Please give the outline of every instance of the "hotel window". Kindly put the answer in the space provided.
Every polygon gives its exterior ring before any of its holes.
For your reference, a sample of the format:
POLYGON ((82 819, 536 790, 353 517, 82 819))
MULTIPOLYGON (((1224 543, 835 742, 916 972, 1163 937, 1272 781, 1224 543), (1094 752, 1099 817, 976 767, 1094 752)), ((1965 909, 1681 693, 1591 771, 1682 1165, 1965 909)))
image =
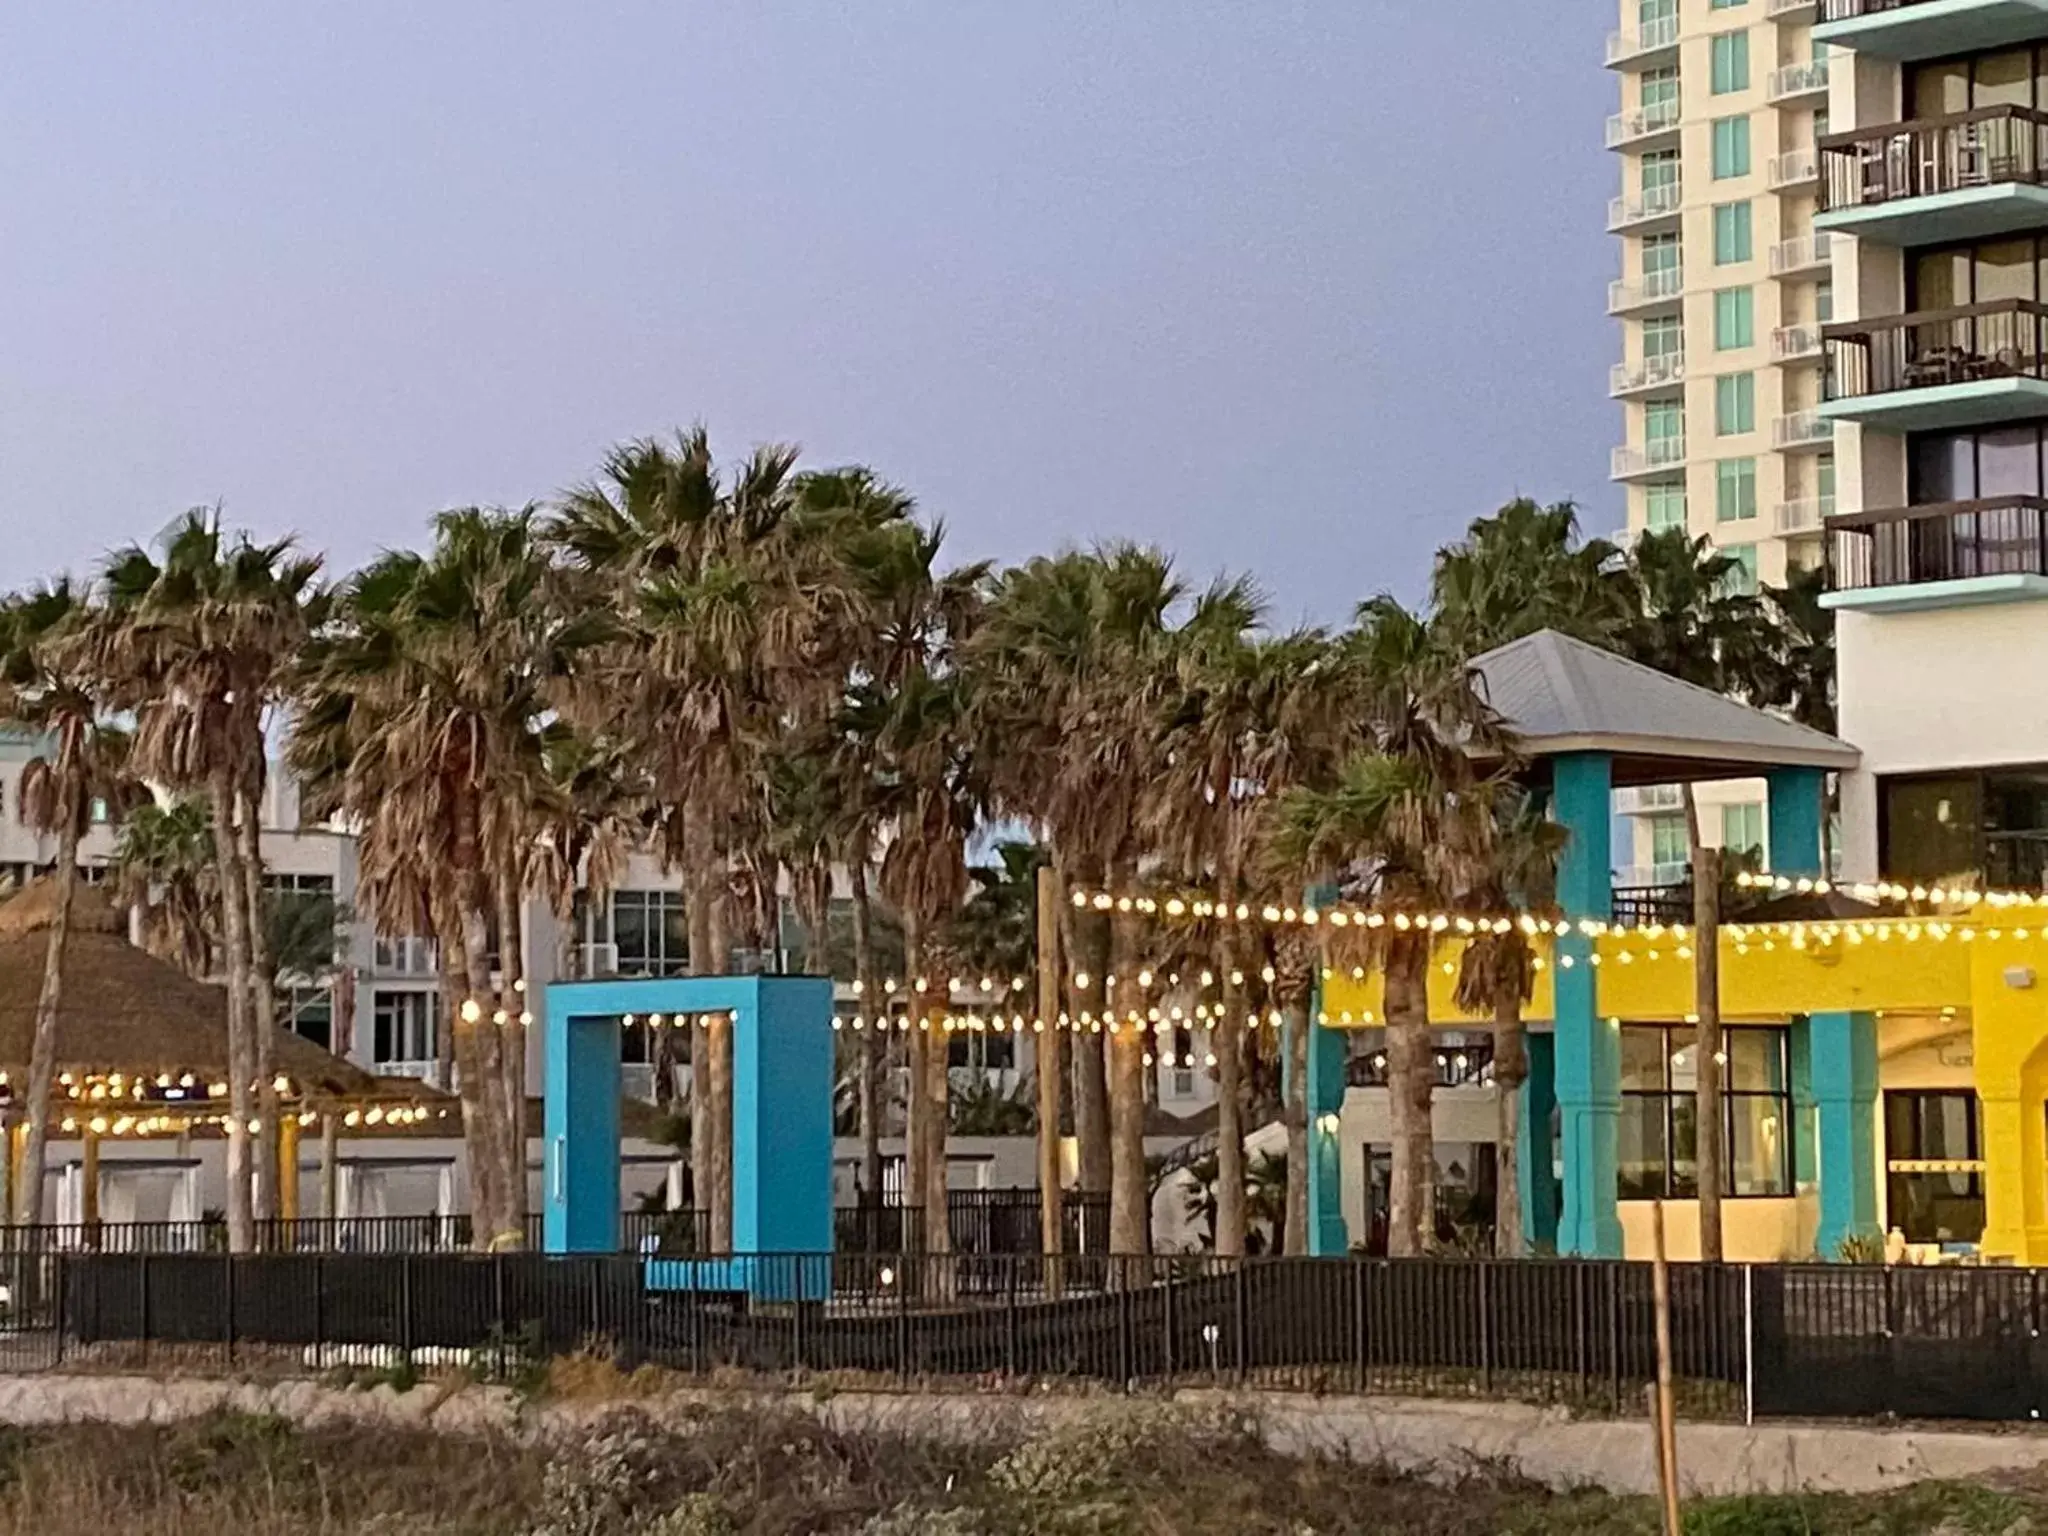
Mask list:
POLYGON ((333 1050, 334 1000, 332 990, 325 986, 291 986, 280 989, 277 998, 280 1026, 328 1050, 333 1050))
POLYGON ((1712 177, 1717 180, 1746 176, 1751 172, 1750 121, 1747 115, 1716 120, 1712 125, 1712 177))
POLYGON ((1682 357, 1685 349, 1682 321, 1676 316, 1662 316, 1644 321, 1642 327, 1643 354, 1646 360, 1682 357))
POLYGON ((1752 260, 1752 223, 1751 206, 1747 201, 1715 206, 1712 211, 1715 264, 1720 265, 1736 264, 1752 260))
POLYGON ((1973 1091, 1887 1091, 1884 1095, 1885 1153, 1887 1164, 1887 1226, 1898 1229, 1910 1243, 1972 1243, 1980 1241, 1985 1223, 1984 1196, 1977 1100, 1973 1091))
MULTIPOLYGON (((1622 1107, 1619 1131, 1618 1194, 1624 1200, 1697 1197, 1697 1049, 1691 1025, 1624 1025, 1620 1032, 1622 1107)), ((1781 1197, 1792 1195, 1791 1116, 1788 1028, 1744 1025, 1724 1030, 1724 1198, 1781 1197)))
POLYGON ((1710 10, 1734 9, 1746 4, 1748 0, 1711 0, 1710 10))
POLYGON ((1764 807, 1758 803, 1724 805, 1722 809, 1722 848, 1731 855, 1755 854, 1760 856, 1764 849, 1764 807))
POLYGON ((1658 815, 1649 818, 1652 863, 1660 877, 1674 881, 1683 879, 1690 860, 1690 848, 1686 821, 1683 815, 1658 815))
POLYGON ((1836 466, 1833 453, 1829 451, 1816 456, 1814 467, 1816 493, 1822 502, 1824 511, 1832 510, 1832 505, 1836 492, 1836 466))
POLYGON ((1717 95, 1743 91, 1749 88, 1749 52, 1747 31, 1719 34, 1710 39, 1710 90, 1717 95))
POLYGON ((1673 67, 1644 71, 1640 81, 1640 104, 1647 115, 1661 108, 1673 109, 1669 116, 1674 121, 1679 100, 1679 71, 1673 67))
POLYGON ((1653 530, 1685 527, 1687 523, 1686 489, 1682 483, 1649 485, 1645 491, 1645 512, 1647 526, 1653 530))
POLYGON ((1815 317, 1817 321, 1824 324, 1834 319, 1833 288, 1831 278, 1817 283, 1815 287, 1815 317))
POLYGON ((1667 150, 1647 153, 1640 157, 1641 188, 1645 194, 1664 189, 1677 187, 1680 183, 1680 164, 1678 151, 1667 150))
POLYGON ((1677 274, 1681 269, 1682 257, 1679 237, 1675 233, 1645 237, 1641 245, 1641 272, 1646 279, 1658 277, 1668 273, 1677 274))
POLYGON ((1675 20, 1678 12, 1678 0, 1639 0, 1638 7, 1639 26, 1646 27, 1658 22, 1675 20))
POLYGON ((1720 582, 1722 594, 1728 596, 1755 596, 1759 589, 1758 554, 1755 545, 1742 545, 1722 548, 1717 552, 1732 563, 1720 582))
MULTIPOLYGON (((2043 470, 2043 431, 2038 422, 1985 430, 1917 434, 1909 442, 1908 469, 1909 503, 1916 505, 2042 495, 2048 479, 2043 470)), ((1940 557, 1937 545, 1948 534, 1940 519, 1924 525, 1926 548, 1915 551, 1930 561, 1940 557)))
POLYGON ((1917 777, 1888 777, 1880 781, 1879 834, 1881 867, 1902 878, 1928 880, 1977 875, 1989 886, 2035 888, 2048 883, 2048 764, 1997 769, 1989 772, 1917 777))
POLYGON ((1755 430, 1754 374, 1746 373, 1719 376, 1716 380, 1716 433, 1722 436, 1747 434, 1755 430))
POLYGON ((1685 427, 1682 403, 1674 401, 1653 401, 1645 407, 1645 439, 1651 443, 1683 443, 1685 427))
POLYGON ((2002 105, 2038 108, 2048 106, 2048 49, 2038 45, 2024 45, 1910 67, 1907 75, 1905 94, 1914 119, 1945 116, 2002 105))
POLYGON ((1715 345, 1717 350, 1735 350, 1752 346, 1754 341, 1753 291, 1747 287, 1718 291, 1715 296, 1715 345))
POLYGON ((1716 517, 1721 523, 1753 519, 1757 516, 1756 465, 1754 458, 1720 460, 1716 465, 1716 517))
POLYGON ((425 990, 377 991, 373 997, 373 1061, 378 1065, 433 1062, 437 1056, 437 1036, 440 1000, 437 992, 425 990))
POLYGON ((611 930, 621 975, 678 976, 688 973, 687 919, 683 895, 678 891, 654 890, 621 890, 613 893, 611 930))

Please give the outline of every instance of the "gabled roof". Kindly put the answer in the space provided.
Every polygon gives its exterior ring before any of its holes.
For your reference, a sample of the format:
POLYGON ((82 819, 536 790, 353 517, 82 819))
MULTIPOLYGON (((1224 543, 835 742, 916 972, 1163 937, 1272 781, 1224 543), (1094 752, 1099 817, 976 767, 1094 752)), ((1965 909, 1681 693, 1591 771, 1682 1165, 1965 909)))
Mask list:
MULTIPOLYGON (((1521 739, 1524 751, 1536 758, 1577 751, 1605 751, 1627 759, 1670 760, 1671 778, 1708 777, 1780 767, 1852 770, 1861 759, 1857 749, 1834 737, 1701 688, 1554 630, 1544 630, 1489 651, 1474 661, 1490 701, 1521 739)), ((1652 783, 1649 764, 1638 761, 1625 779, 1652 783)))

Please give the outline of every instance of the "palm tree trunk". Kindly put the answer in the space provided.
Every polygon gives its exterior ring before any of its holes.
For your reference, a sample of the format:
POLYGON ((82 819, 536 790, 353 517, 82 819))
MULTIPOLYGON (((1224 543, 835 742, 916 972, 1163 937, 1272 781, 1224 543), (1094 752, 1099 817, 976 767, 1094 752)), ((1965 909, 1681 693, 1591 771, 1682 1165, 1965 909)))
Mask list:
MULTIPOLYGON (((926 1060, 926 1079, 924 1089, 926 1101, 924 1164, 926 1180, 923 1203, 927 1251, 934 1253, 951 1253, 947 1148, 950 1125, 950 1034, 943 1030, 943 1014, 932 1030, 926 1060)), ((944 983, 934 979, 932 985, 940 988, 944 983)), ((946 1007, 950 1011, 950 995, 946 1007)))
POLYGON ((1427 933, 1396 934, 1388 943, 1385 1008, 1392 1143, 1388 1244, 1391 1257, 1415 1257, 1424 1252, 1425 1234, 1433 1229, 1433 1131, 1431 1120, 1434 1072, 1428 1010, 1427 983, 1430 943, 1427 933))
POLYGON ((933 1049, 930 1012, 923 989, 923 927, 916 913, 906 911, 901 915, 905 956, 906 985, 910 990, 910 1027, 906 1035, 907 1081, 903 1173, 898 1203, 905 1223, 904 1247, 922 1249, 924 1212, 930 1187, 926 1163, 930 1147, 926 1127, 931 1102, 926 1088, 929 1057, 933 1049))
MULTIPOLYGON (((489 996, 488 977, 480 994, 477 972, 485 967, 483 927, 473 902, 456 889, 440 893, 434 921, 442 960, 443 1026, 452 1037, 456 1080, 462 1109, 465 1150, 469 1176, 472 1246, 486 1251, 503 1227, 502 1155, 499 1135, 501 1082, 485 1059, 490 1027, 485 1021, 483 999, 489 996)), ((453 878, 457 887, 469 883, 459 871, 453 878)))
POLYGON ((1700 848, 1693 853, 1695 916, 1694 944, 1697 1029, 1695 1050, 1697 1095, 1696 1140, 1699 1207, 1699 1251, 1702 1262, 1719 1263, 1723 1256, 1722 1196, 1724 1173, 1722 1065, 1723 1037, 1720 1012, 1718 961, 1720 850, 1700 848))
MULTIPOLYGON (((1084 1196, 1100 1197, 1109 1193, 1111 1180, 1111 1139, 1106 1054, 1112 1038, 1107 1031, 1108 1002, 1105 975, 1109 962, 1109 924, 1100 914, 1067 908, 1068 954, 1074 958, 1069 1013, 1073 1024, 1074 1121, 1078 1150, 1078 1184, 1084 1196)), ((1084 1221, 1083 1250, 1100 1246, 1103 1239, 1089 1232, 1084 1221)))
POLYGON ((40 1224, 47 1136, 56 1072, 59 1015, 62 1001, 62 976, 77 878, 78 817, 68 802, 58 838, 56 871, 56 906, 47 930, 44 969, 35 1012, 28 1089, 25 1147, 15 1178, 14 1217, 18 1224, 29 1226, 40 1224))
POLYGON ((1291 990, 1281 1006, 1287 1059, 1283 1090, 1283 1108, 1287 1153, 1286 1208, 1281 1252, 1290 1258, 1308 1255, 1308 1208, 1309 1162, 1307 1082, 1310 1024, 1308 999, 1291 990))
POLYGON ((253 1094, 255 1065, 247 979, 250 953, 249 907, 235 824, 236 797, 231 779, 220 774, 210 786, 218 892, 221 907, 228 1008, 228 1116, 226 1128, 226 1213, 230 1252, 245 1253, 254 1249, 250 1122, 254 1114, 253 1094))
POLYGON ((1495 1254, 1501 1257, 1520 1257, 1524 1254, 1523 1225, 1519 1183, 1521 1091, 1529 1072, 1520 983, 1518 979, 1495 997, 1493 1021, 1493 1066, 1497 1104, 1496 1157, 1495 1254))
MULTIPOLYGON (((1033 1036, 1036 1078, 1037 1181, 1039 1192, 1042 1249, 1047 1256, 1061 1253, 1064 1243, 1060 1141, 1061 1087, 1057 1019, 1062 990, 1060 985, 1059 918, 1063 903, 1059 873, 1048 863, 1036 871, 1035 939, 1037 1031, 1033 1036)), ((1050 1295, 1060 1293, 1056 1267, 1047 1276, 1050 1295)))
POLYGON ((1244 1255, 1246 1238, 1246 1183, 1242 1055, 1245 1002, 1236 949, 1226 929, 1219 931, 1214 962, 1221 982, 1221 1018, 1212 1018, 1210 1036, 1217 1065, 1217 1161, 1215 1251, 1220 1257, 1239 1258, 1244 1255))
POLYGON ((518 1246, 524 1247, 528 1207, 526 1138, 527 1052, 527 998, 518 882, 502 871, 495 882, 500 948, 498 1027, 502 1068, 505 1165, 501 1167, 505 1233, 516 1233, 518 1246))
POLYGON ((883 1171, 881 1146, 882 1116, 879 1096, 887 1038, 884 1031, 889 1021, 889 1008, 876 967, 872 933, 872 910, 864 855, 848 860, 855 968, 860 985, 861 1011, 867 1015, 867 1027, 860 1042, 861 1062, 856 1089, 862 1150, 861 1185, 863 1202, 873 1211, 881 1208, 883 1171))
POLYGON ((259 1223, 279 1215, 279 1095, 276 1087, 275 1040, 277 1013, 273 984, 275 971, 269 940, 260 833, 260 769, 257 789, 243 789, 236 797, 236 832, 241 865, 243 899, 247 902, 249 942, 245 984, 255 1078, 256 1115, 260 1128, 255 1138, 253 1212, 259 1223))
MULTIPOLYGON (((709 1014, 693 1013, 690 1017, 690 1106, 691 1127, 690 1166, 693 1207, 708 1224, 712 1205, 715 1117, 712 1107, 711 1023, 709 1014)), ((685 809, 685 867, 684 880, 690 973, 699 977, 717 974, 712 961, 713 938, 708 881, 702 868, 708 857, 699 813, 685 809)))
MULTIPOLYGON (((730 1253, 733 1241, 733 1161, 734 1135, 732 1021, 730 1014, 718 1013, 707 1019, 706 1041, 710 1074, 708 1106, 711 1112, 710 1180, 708 1205, 710 1233, 715 1252, 730 1253)), ((731 945, 728 902, 722 857, 714 863, 715 884, 710 890, 708 925, 712 960, 722 971, 729 965, 731 945)))
MULTIPOLYGON (((1116 1255, 1144 1255, 1149 1249, 1150 1214, 1144 1153, 1145 1059, 1152 1028, 1146 1016, 1146 995, 1135 983, 1141 960, 1139 932, 1135 920, 1120 915, 1111 925, 1114 964, 1119 984, 1111 1003, 1112 1013, 1121 1016, 1109 1037, 1108 1107, 1110 1126, 1110 1252, 1116 1255)), ((1115 888, 1128 889, 1130 871, 1123 871, 1115 888)))

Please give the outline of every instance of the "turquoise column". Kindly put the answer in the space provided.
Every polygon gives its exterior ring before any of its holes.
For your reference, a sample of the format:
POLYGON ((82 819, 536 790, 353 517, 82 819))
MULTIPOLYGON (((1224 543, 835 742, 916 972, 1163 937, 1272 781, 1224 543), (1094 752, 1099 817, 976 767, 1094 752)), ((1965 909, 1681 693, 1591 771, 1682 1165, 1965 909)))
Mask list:
POLYGON ((1517 1168, 1525 1243, 1530 1251, 1555 1250, 1558 1238, 1559 1190, 1553 1152, 1553 1120, 1557 1105, 1555 1078, 1555 1035, 1531 1032, 1526 1035, 1529 1074, 1522 1087, 1517 1168))
POLYGON ((1767 777, 1767 834, 1771 873, 1793 877, 1822 875, 1822 820, 1824 813, 1824 773, 1819 769, 1793 768, 1772 771, 1767 777))
POLYGON ((1792 1136, 1795 1187, 1802 1190, 1814 1188, 1817 1178, 1817 1151, 1818 1119, 1812 1079, 1812 1022, 1807 1016, 1797 1016, 1791 1022, 1791 1091, 1794 1121, 1792 1136))
MULTIPOLYGON (((1619 1034, 1600 1017, 1591 941, 1575 932, 1558 940, 1556 947, 1554 1048, 1556 1097, 1562 1125, 1564 1175, 1557 1244, 1560 1254, 1619 1258, 1624 1250, 1617 1205, 1617 1143, 1620 1108, 1619 1034)), ((1611 835, 1612 770, 1608 754, 1571 752, 1553 758, 1552 817, 1570 833, 1558 867, 1558 898, 1566 918, 1610 921, 1612 914, 1611 835)))
MULTIPOLYGON (((1339 1121, 1347 1085, 1348 1040, 1345 1033, 1322 1023, 1322 981, 1319 967, 1310 1012, 1305 1093, 1309 1158, 1307 1193, 1308 1252, 1312 1256, 1341 1256, 1349 1251, 1349 1237, 1342 1211, 1342 1150, 1339 1121)), ((1319 908, 1334 906, 1340 898, 1334 886, 1309 889, 1305 898, 1319 908)))
POLYGON ((1877 1047, 1874 1015, 1863 1012, 1818 1013, 1810 1019, 1810 1072, 1818 1123, 1819 1219, 1815 1244, 1822 1259, 1835 1259, 1845 1238, 1879 1238, 1876 1183, 1877 1047))
POLYGON ((832 1184, 834 1059, 831 981, 824 977, 762 976, 740 985, 752 987, 753 1007, 736 1010, 733 1040, 733 1248, 741 1254, 825 1254, 833 1248, 832 1184))
POLYGON ((548 1253, 616 1253, 620 1243, 620 1023, 615 1013, 574 1013, 557 1004, 564 989, 551 989, 544 1045, 543 1248, 548 1253))

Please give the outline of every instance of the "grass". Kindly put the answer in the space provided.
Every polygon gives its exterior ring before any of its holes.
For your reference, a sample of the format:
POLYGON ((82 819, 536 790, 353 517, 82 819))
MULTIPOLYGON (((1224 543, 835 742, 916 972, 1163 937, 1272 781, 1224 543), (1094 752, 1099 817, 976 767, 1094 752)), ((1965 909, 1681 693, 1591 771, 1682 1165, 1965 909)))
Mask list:
MULTIPOLYGON (((1650 1536, 1659 1529, 1652 1501, 1593 1493, 1553 1494, 1486 1467, 1439 1485, 1336 1459, 1279 1457, 1239 1418, 1124 1402, 1019 1444, 928 1442, 831 1432, 804 1412, 708 1406, 662 1427, 624 1407, 553 1443, 340 1425, 301 1430, 274 1418, 220 1415, 169 1426, 117 1428, 87 1425, 0 1433, 0 1536, 101 1536, 134 1530, 156 1536, 329 1536, 785 1536, 1372 1536, 1650 1536)), ((2032 1488, 1929 1485, 1882 1497, 1776 1497, 1704 1501, 1686 1509, 1690 1536, 2008 1536, 2048 1532, 2048 1495, 2032 1488)))

